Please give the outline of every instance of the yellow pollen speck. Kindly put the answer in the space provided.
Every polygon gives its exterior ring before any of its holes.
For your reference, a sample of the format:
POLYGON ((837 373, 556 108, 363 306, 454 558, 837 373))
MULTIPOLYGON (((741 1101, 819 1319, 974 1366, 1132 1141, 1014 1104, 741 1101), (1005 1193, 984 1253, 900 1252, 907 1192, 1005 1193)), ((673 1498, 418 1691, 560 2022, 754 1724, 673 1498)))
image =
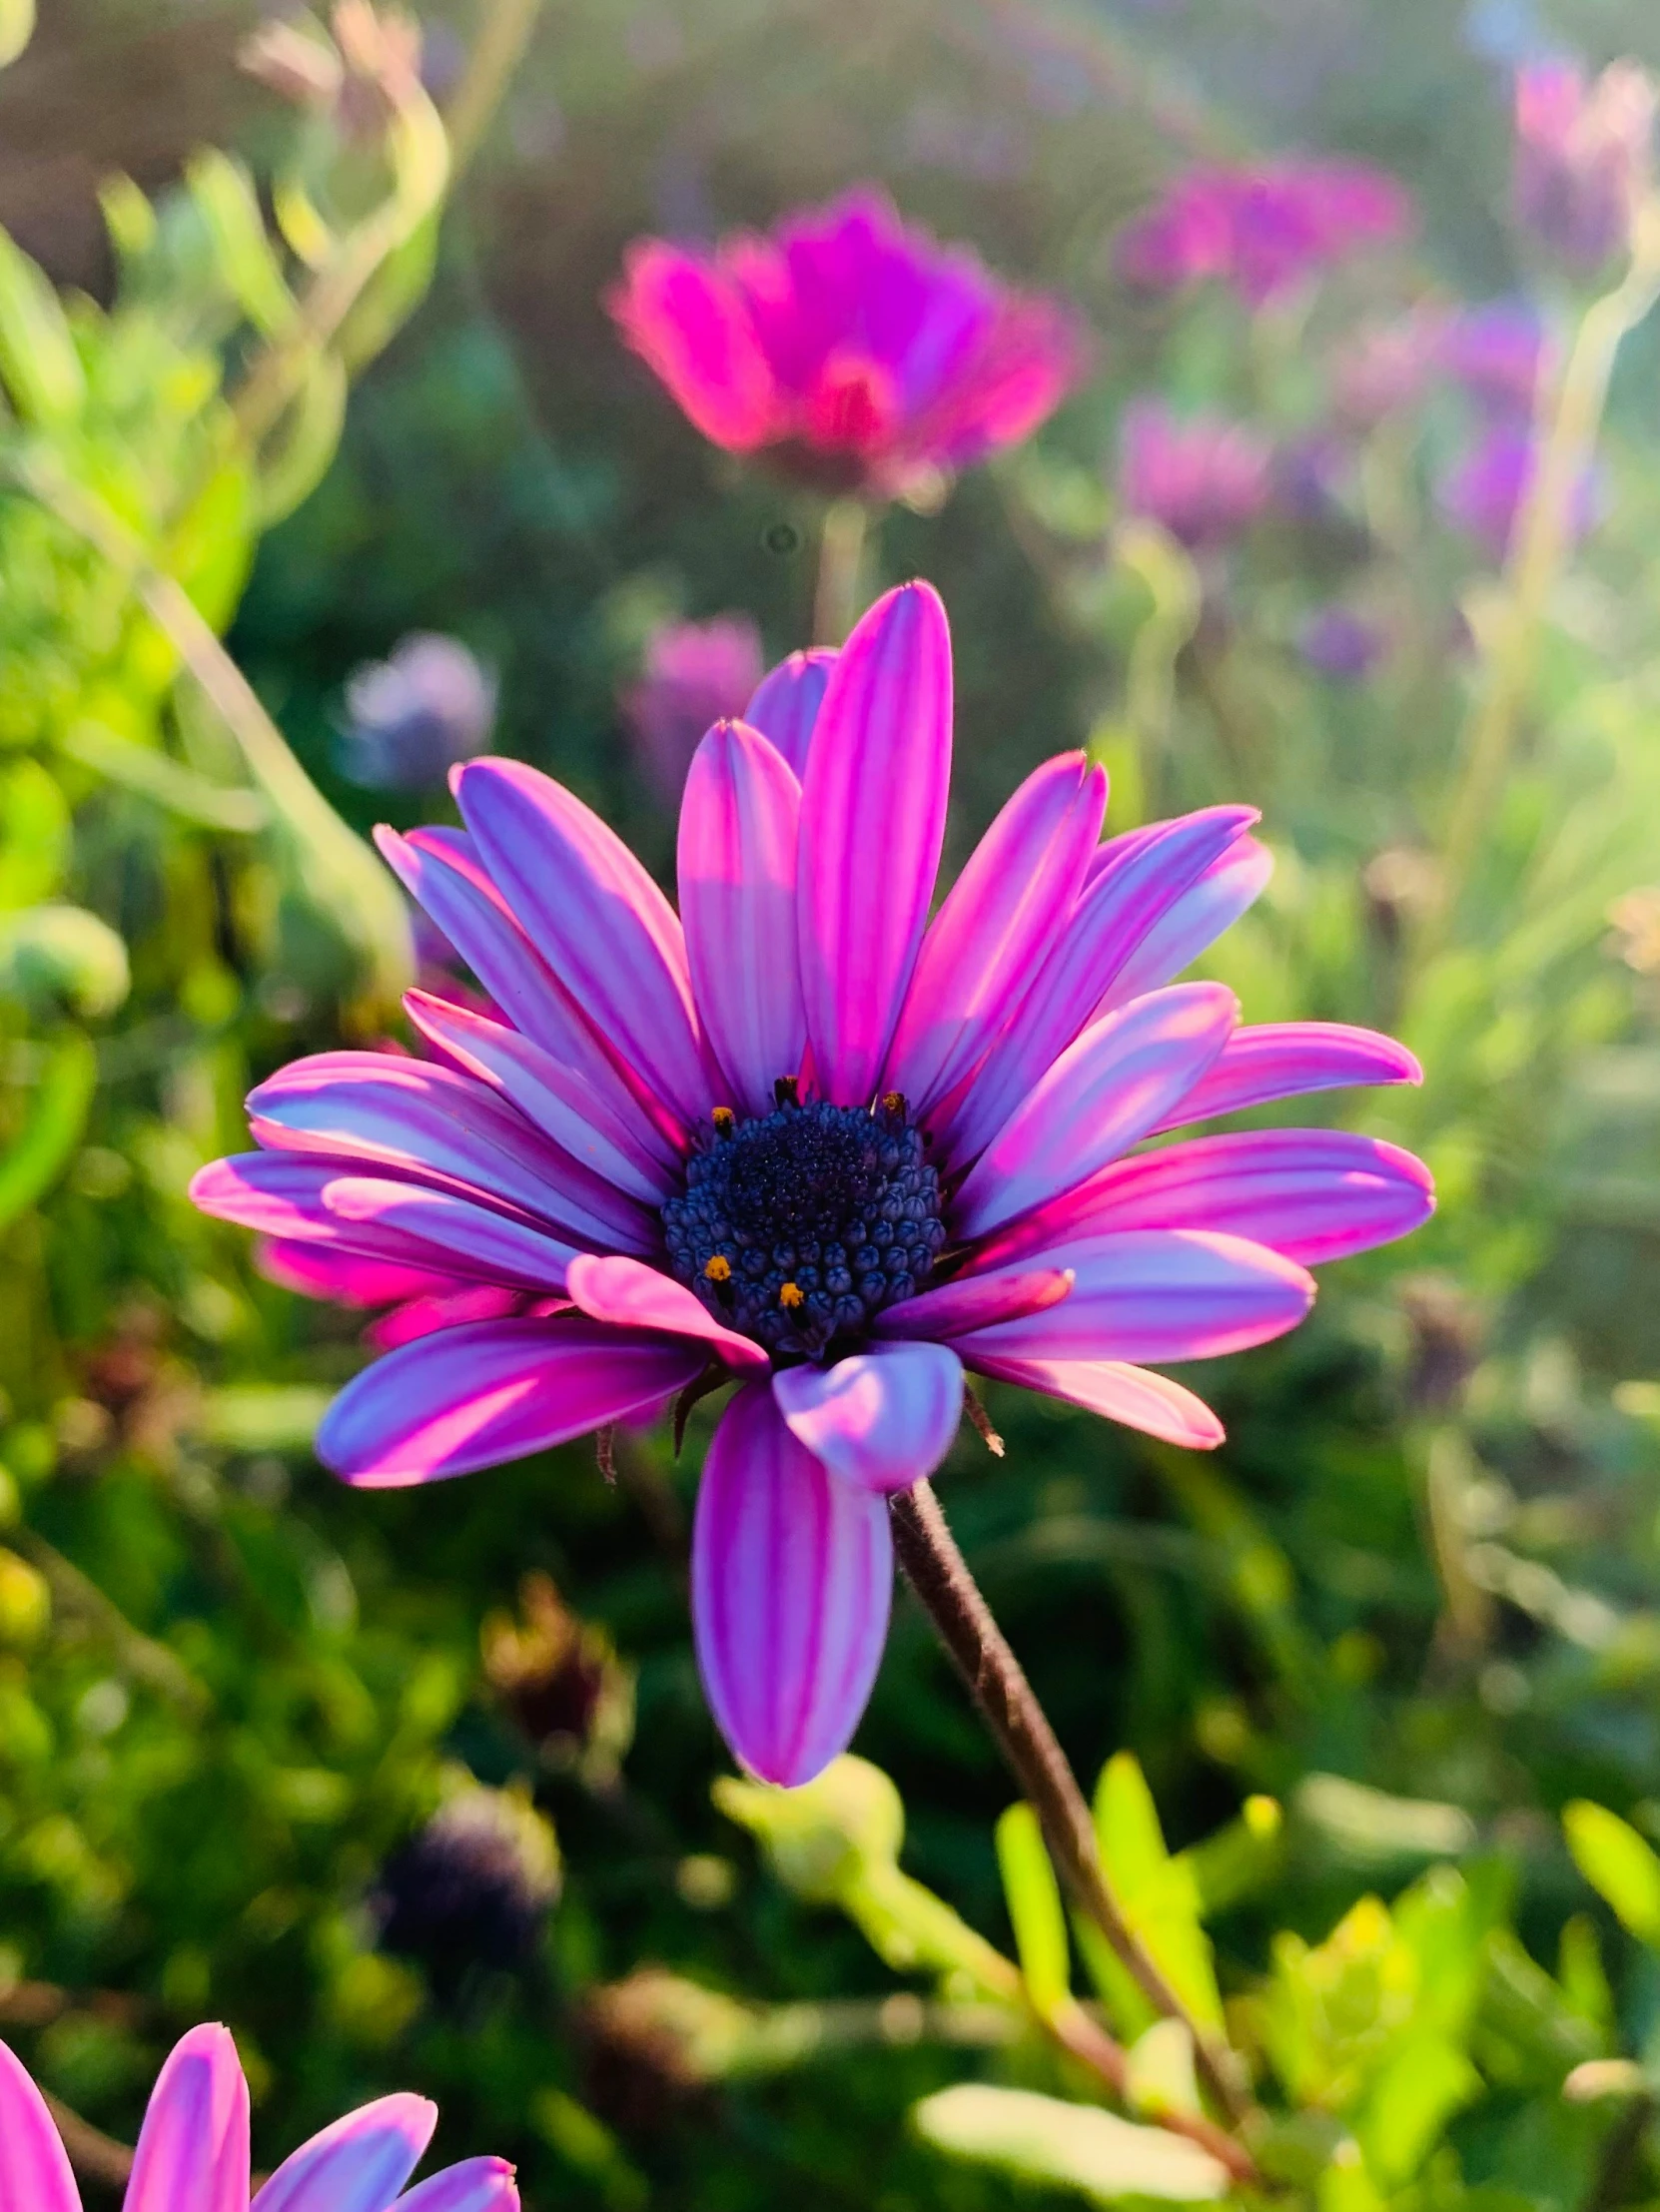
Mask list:
POLYGON ((898 1114, 903 1113, 906 1102, 903 1093, 891 1092, 884 1096, 881 1102, 883 1108, 890 1113, 898 1114))
POLYGON ((708 1280, 718 1283, 723 1283, 730 1279, 732 1270, 730 1261, 722 1254, 717 1253, 707 1261, 703 1271, 708 1280))
POLYGON ((781 1287, 779 1293, 779 1301, 782 1306, 792 1310, 802 1305, 805 1301, 805 1294, 794 1281, 786 1281, 781 1287))
POLYGON ((735 1125, 735 1112, 730 1106, 718 1106, 713 1109, 711 1117, 716 1130, 723 1137, 728 1136, 733 1132, 735 1125))

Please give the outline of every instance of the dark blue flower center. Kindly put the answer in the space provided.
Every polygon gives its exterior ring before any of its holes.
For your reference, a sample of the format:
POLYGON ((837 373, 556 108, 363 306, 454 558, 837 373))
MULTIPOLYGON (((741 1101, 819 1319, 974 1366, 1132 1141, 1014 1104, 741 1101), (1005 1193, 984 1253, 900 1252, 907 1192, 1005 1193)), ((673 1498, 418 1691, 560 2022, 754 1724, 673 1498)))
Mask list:
POLYGON ((782 1355, 816 1356, 835 1340, 859 1338, 875 1314, 921 1289, 945 1240, 937 1169, 926 1160, 922 1132, 908 1122, 903 1100, 891 1096, 871 1111, 816 1102, 798 1106, 783 1085, 784 1100, 774 1113, 740 1122, 725 1108, 716 1113, 714 1133, 688 1162, 685 1193, 663 1206, 664 1233, 674 1271, 721 1321, 782 1355))

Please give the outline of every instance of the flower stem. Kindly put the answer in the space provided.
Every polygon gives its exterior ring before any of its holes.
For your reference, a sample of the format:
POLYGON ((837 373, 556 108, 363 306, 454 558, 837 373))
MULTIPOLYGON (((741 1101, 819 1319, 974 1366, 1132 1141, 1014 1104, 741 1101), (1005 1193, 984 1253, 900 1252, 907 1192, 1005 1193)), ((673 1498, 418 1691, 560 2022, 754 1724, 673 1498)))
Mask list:
POLYGON ((529 42, 542 6, 542 0, 494 0, 484 19, 462 79, 442 116, 450 147, 450 178, 451 186, 470 165, 529 42))
MULTIPOLYGON (((924 1480, 890 1500, 890 1517, 898 1561, 962 1676, 1016 1782, 1037 1814, 1059 1874, 1078 1907, 1097 1925, 1154 2009, 1188 2027, 1204 2082, 1236 2126, 1250 2118, 1251 2106, 1237 2081, 1231 2053, 1219 2049, 1195 2019, 1126 1919, 1101 1861, 1093 1821, 1071 1767, 1015 1655, 995 1622, 944 1519, 931 1485, 924 1480)), ((1244 2153, 1224 2136, 1235 2171, 1244 2153)))
POLYGON ((833 500, 826 508, 822 525, 813 614, 813 638, 817 645, 839 647, 845 640, 862 610, 860 584, 869 515, 866 504, 854 496, 833 500))

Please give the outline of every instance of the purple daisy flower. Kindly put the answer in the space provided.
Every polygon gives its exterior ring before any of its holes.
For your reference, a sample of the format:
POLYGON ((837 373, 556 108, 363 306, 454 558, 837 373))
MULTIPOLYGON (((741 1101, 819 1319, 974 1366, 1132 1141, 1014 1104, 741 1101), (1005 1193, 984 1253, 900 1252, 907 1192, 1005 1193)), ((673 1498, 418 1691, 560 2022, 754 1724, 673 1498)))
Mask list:
POLYGON ((1249 808, 1221 807, 1099 843, 1107 779, 1079 753, 1048 761, 1017 790, 930 921, 947 811, 952 739, 951 640, 938 596, 917 582, 879 601, 837 655, 797 656, 767 677, 742 720, 713 728, 693 760, 679 822, 679 915, 614 834, 562 787, 515 761, 475 761, 453 779, 465 829, 382 835, 382 850, 505 1015, 492 1022, 415 992, 409 1013, 448 1066, 348 1051, 298 1062, 251 1095, 255 1152, 208 1166, 193 1185, 200 1206, 259 1231, 382 1264, 442 1269, 538 1301, 535 1311, 443 1328, 389 1353, 346 1388, 321 1425, 318 1454, 348 1482, 378 1488, 458 1476, 735 1383, 709 1446, 695 1518, 692 1583, 696 1648, 714 1717, 743 1764, 771 1782, 804 1783, 847 1744, 867 1700, 885 1641, 893 1568, 885 1497, 934 1472, 958 1434, 966 1369, 1024 1384, 1184 1445, 1212 1447, 1223 1431, 1203 1401, 1147 1364, 1230 1353, 1294 1327, 1314 1295, 1306 1266, 1404 1234, 1431 1210, 1428 1173, 1404 1151, 1346 1131, 1271 1129, 1138 1149, 1145 1139, 1269 1100, 1351 1084, 1418 1081, 1412 1056, 1382 1036, 1319 1024, 1239 1029, 1235 997, 1219 984, 1171 982, 1253 900, 1268 872, 1249 808))
POLYGON ((1230 286, 1248 307, 1256 308, 1358 250, 1399 242, 1412 227, 1412 203, 1400 184, 1382 172, 1357 162, 1289 158, 1247 166, 1195 168, 1184 174, 1158 203, 1123 232, 1118 247, 1119 269, 1131 282, 1155 291, 1172 291, 1210 278, 1230 286))
MULTIPOLYGON (((437 2118, 436 2106, 417 2096, 397 2093, 354 2111, 296 2151, 263 2186, 253 2203, 259 2212, 517 2212, 519 2201, 511 2166, 496 2158, 477 2158, 446 2168, 407 2193, 401 2193, 430 2140, 437 2118)), ((203 2025, 190 2030, 170 2053, 150 2098, 124 2199, 127 2212, 250 2212, 250 2097, 233 2039, 224 2026, 203 2025)), ((81 2201, 67 2156, 45 2100, 13 2053, 0 2042, 0 2212, 81 2212, 81 2201)))
POLYGON ((1268 505, 1272 492, 1272 450, 1267 440, 1247 425, 1213 413, 1179 417, 1158 400, 1141 398, 1126 407, 1121 427, 1119 489, 1127 511, 1154 520, 1191 551, 1216 550, 1242 535, 1268 505))
POLYGON ((1081 375, 1086 352, 1079 323, 1060 303, 1011 291, 968 249, 941 247, 926 230, 903 223, 885 193, 862 187, 821 210, 797 212, 769 236, 735 234, 709 253, 651 238, 634 243, 606 304, 628 346, 646 362, 697 428, 717 445, 742 454, 770 447, 800 474, 827 487, 891 497, 932 476, 949 475, 1032 433, 1052 412, 1081 375))

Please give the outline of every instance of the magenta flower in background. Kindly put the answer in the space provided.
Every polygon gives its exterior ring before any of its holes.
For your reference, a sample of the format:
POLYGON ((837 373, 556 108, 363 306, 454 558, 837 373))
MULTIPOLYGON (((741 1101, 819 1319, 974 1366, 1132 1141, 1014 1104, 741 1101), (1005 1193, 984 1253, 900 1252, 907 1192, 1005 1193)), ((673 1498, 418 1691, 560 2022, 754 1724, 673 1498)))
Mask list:
MULTIPOLYGON (((1529 423, 1500 421, 1489 427, 1440 480, 1437 496, 1443 513, 1456 527, 1478 540, 1496 563, 1506 558, 1516 524, 1533 482, 1539 445, 1529 423)), ((1570 519, 1575 536, 1583 536, 1595 522, 1599 491, 1595 473, 1588 471, 1577 488, 1570 519)))
POLYGON ((649 783, 664 805, 677 807, 696 746, 714 722, 740 716, 761 679, 764 666, 759 628, 748 615, 730 614, 702 622, 671 622, 661 625, 646 642, 640 676, 623 694, 619 704, 649 783))
MULTIPOLYGON (((283 2164, 253 2199, 258 2212, 389 2212, 396 2203, 399 2212, 517 2212, 519 2201, 510 2166, 495 2158, 476 2158, 450 2167, 402 2194, 434 2131, 437 2109, 424 2098, 399 2093, 363 2107, 316 2136, 283 2164)), ((189 2031, 168 2057, 150 2098, 124 2200, 125 2212, 247 2212, 251 2201, 249 2093, 232 2037, 223 2026, 203 2025, 189 2031)), ((44 2099, 12 2051, 0 2042, 0 2212, 80 2212, 80 2198, 65 2151, 44 2099)))
POLYGON ((1247 166, 1196 168, 1186 173, 1151 210, 1133 221, 1119 238, 1118 267, 1129 281, 1154 291, 1172 291, 1208 279, 1226 284, 1253 309, 1363 248, 1396 244, 1412 229, 1413 208, 1404 188, 1384 173, 1361 163, 1290 158, 1247 166))
POLYGON ((1439 350, 1440 367, 1491 416, 1529 422, 1533 417, 1542 377, 1551 364, 1544 329, 1536 309, 1523 300, 1502 300, 1463 309, 1446 324, 1439 350))
POLYGON ((628 248, 622 278, 605 303, 627 344, 647 363, 697 428, 719 446, 742 454, 768 449, 809 479, 832 488, 889 498, 939 474, 952 474, 1035 431, 1078 380, 1086 359, 1081 327, 1062 304, 1006 288, 969 249, 941 247, 926 230, 903 223, 884 193, 864 187, 820 210, 795 213, 768 236, 736 233, 710 252, 647 238, 628 248))
POLYGON ((350 677, 345 694, 346 722, 341 748, 341 768, 353 781, 373 788, 418 789, 440 782, 454 764, 477 755, 487 741, 495 714, 496 684, 463 643, 439 633, 415 632, 401 641, 387 661, 365 664, 350 677))
POLYGON ((1547 250, 1580 274, 1593 275, 1627 244, 1635 211, 1651 185, 1655 90, 1647 74, 1633 63, 1615 63, 1591 83, 1577 63, 1562 58, 1526 64, 1516 75, 1512 201, 1516 222, 1547 250))
POLYGON ((1272 450, 1267 440, 1245 424, 1208 413, 1179 417, 1157 399, 1134 400, 1124 411, 1120 436, 1119 490, 1126 511, 1155 521, 1192 551, 1214 551, 1239 537, 1265 510, 1272 492, 1272 450))
POLYGON ((409 1015, 448 1065, 347 1051, 298 1062, 251 1095, 255 1151, 207 1167, 192 1188, 201 1207, 263 1233, 378 1265, 439 1269, 535 1302, 530 1311, 438 1329, 371 1364, 334 1402, 318 1434, 319 1456, 348 1482, 370 1488, 423 1483, 508 1460, 730 1383, 704 1465, 694 1531, 692 1597, 697 1656, 716 1721, 746 1767, 782 1785, 806 1782, 849 1742, 881 1661, 893 1574, 886 1496, 934 1472, 958 1434, 966 1368, 1048 1393, 1183 1445, 1212 1447, 1223 1431, 1207 1405, 1148 1363, 1215 1357, 1293 1328, 1314 1294, 1307 1266, 1404 1234, 1431 1209, 1429 1176, 1408 1153, 1348 1131, 1269 1129, 1137 1149, 1145 1139, 1268 1101, 1350 1084, 1417 1081, 1412 1057, 1382 1036, 1310 1023, 1241 1029, 1229 990, 1173 980, 1253 900, 1269 869, 1248 808, 1221 807, 1099 843, 1107 780, 1078 753, 1046 762, 1016 791, 931 919, 948 804, 952 738, 951 641, 938 597, 917 583, 884 597, 836 655, 797 656, 765 680, 743 720, 711 729, 694 758, 679 819, 678 914, 613 833, 561 786, 511 760, 475 761, 453 779, 465 829, 382 834, 382 850, 504 1013, 490 1022, 415 991, 409 1015))

